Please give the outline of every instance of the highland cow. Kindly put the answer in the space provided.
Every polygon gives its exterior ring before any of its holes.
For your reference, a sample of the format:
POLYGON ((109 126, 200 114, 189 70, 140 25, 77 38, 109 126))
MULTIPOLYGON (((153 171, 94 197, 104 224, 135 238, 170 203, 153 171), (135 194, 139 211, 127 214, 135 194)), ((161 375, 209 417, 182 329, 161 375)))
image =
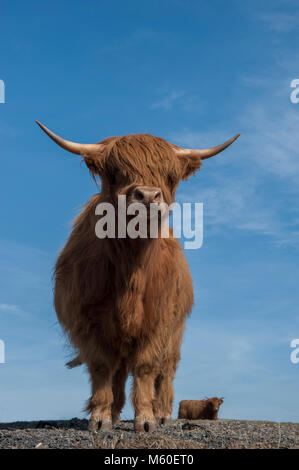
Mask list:
POLYGON ((200 419, 217 420, 218 416, 219 408, 223 402, 223 398, 214 397, 201 400, 184 400, 180 402, 179 407, 178 419, 186 419, 193 420, 200 419))
POLYGON ((183 149, 160 138, 145 134, 129 135, 108 138, 97 144, 81 144, 65 140, 38 123, 48 136, 64 149, 82 156, 93 177, 101 179, 101 192, 92 196, 74 223, 73 231, 58 258, 55 269, 55 307, 58 319, 78 354, 77 358, 70 362, 70 367, 83 363, 87 365, 91 380, 92 392, 86 409, 91 412, 89 430, 108 429, 119 420, 121 411, 125 401, 125 384, 128 374, 132 374, 134 379, 132 398, 135 414, 134 426, 136 431, 154 430, 157 422, 167 423, 171 419, 173 396, 173 381, 180 356, 180 348, 187 315, 191 312, 193 301, 192 279, 180 243, 171 232, 169 238, 119 238, 96 238, 95 226, 99 218, 94 212, 100 202, 109 202, 117 207, 119 194, 126 195, 129 202, 142 202, 147 207, 151 204, 159 205, 164 201, 169 205, 173 202, 178 184, 199 169, 203 160, 219 153, 231 144, 238 136, 217 147, 201 150, 183 149))

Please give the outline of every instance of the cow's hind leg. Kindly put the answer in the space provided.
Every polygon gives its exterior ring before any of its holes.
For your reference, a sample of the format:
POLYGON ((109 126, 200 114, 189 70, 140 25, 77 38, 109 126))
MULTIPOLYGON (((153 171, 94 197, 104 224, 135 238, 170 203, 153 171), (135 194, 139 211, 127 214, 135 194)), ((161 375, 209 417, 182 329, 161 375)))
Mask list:
POLYGON ((92 413, 89 420, 88 430, 95 431, 100 427, 101 430, 108 430, 112 429, 111 405, 113 401, 112 382, 115 368, 112 368, 106 364, 89 364, 88 366, 91 377, 92 385, 92 395, 86 409, 92 413))
POLYGON ((156 427, 155 417, 153 411, 154 389, 154 384, 157 371, 150 363, 139 363, 134 367, 134 382, 132 396, 133 405, 135 410, 134 428, 136 432, 149 431, 154 431, 156 427))
POLYGON ((120 414, 123 407, 125 403, 125 388, 126 380, 128 375, 127 366, 125 362, 126 361, 122 361, 119 368, 114 375, 113 380, 113 393, 112 416, 112 424, 117 424, 120 420, 120 414))

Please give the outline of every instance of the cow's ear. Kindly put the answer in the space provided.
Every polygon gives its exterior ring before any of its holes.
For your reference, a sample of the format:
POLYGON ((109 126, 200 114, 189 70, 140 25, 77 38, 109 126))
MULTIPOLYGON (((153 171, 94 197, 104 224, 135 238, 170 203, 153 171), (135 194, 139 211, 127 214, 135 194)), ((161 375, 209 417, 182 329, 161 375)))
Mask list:
POLYGON ((104 169, 104 157, 101 155, 84 155, 83 157, 86 165, 90 172, 93 176, 102 176, 104 169))
POLYGON ((185 180, 189 178, 190 176, 195 174, 196 171, 200 169, 202 162, 201 163, 201 158, 198 156, 193 155, 189 156, 185 155, 177 155, 178 160, 179 159, 181 170, 181 179, 185 180))

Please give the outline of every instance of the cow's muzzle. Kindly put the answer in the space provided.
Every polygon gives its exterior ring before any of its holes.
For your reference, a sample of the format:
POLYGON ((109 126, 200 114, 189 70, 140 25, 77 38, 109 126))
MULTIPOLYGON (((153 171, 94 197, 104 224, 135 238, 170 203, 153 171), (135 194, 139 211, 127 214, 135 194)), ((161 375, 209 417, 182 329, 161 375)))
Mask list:
POLYGON ((159 204, 163 202, 163 197, 161 189, 156 187, 142 186, 137 186, 134 190, 131 196, 131 203, 141 203, 147 205, 154 203, 159 204))

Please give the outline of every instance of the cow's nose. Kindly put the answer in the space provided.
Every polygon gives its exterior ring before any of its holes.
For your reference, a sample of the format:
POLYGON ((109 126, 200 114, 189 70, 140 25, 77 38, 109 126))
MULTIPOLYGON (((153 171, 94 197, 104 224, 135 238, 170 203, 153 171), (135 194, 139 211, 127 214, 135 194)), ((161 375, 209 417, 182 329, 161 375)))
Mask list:
POLYGON ((143 186, 140 186, 136 187, 132 195, 133 202, 137 202, 146 204, 155 203, 159 203, 163 201, 163 199, 162 192, 160 188, 143 186))

